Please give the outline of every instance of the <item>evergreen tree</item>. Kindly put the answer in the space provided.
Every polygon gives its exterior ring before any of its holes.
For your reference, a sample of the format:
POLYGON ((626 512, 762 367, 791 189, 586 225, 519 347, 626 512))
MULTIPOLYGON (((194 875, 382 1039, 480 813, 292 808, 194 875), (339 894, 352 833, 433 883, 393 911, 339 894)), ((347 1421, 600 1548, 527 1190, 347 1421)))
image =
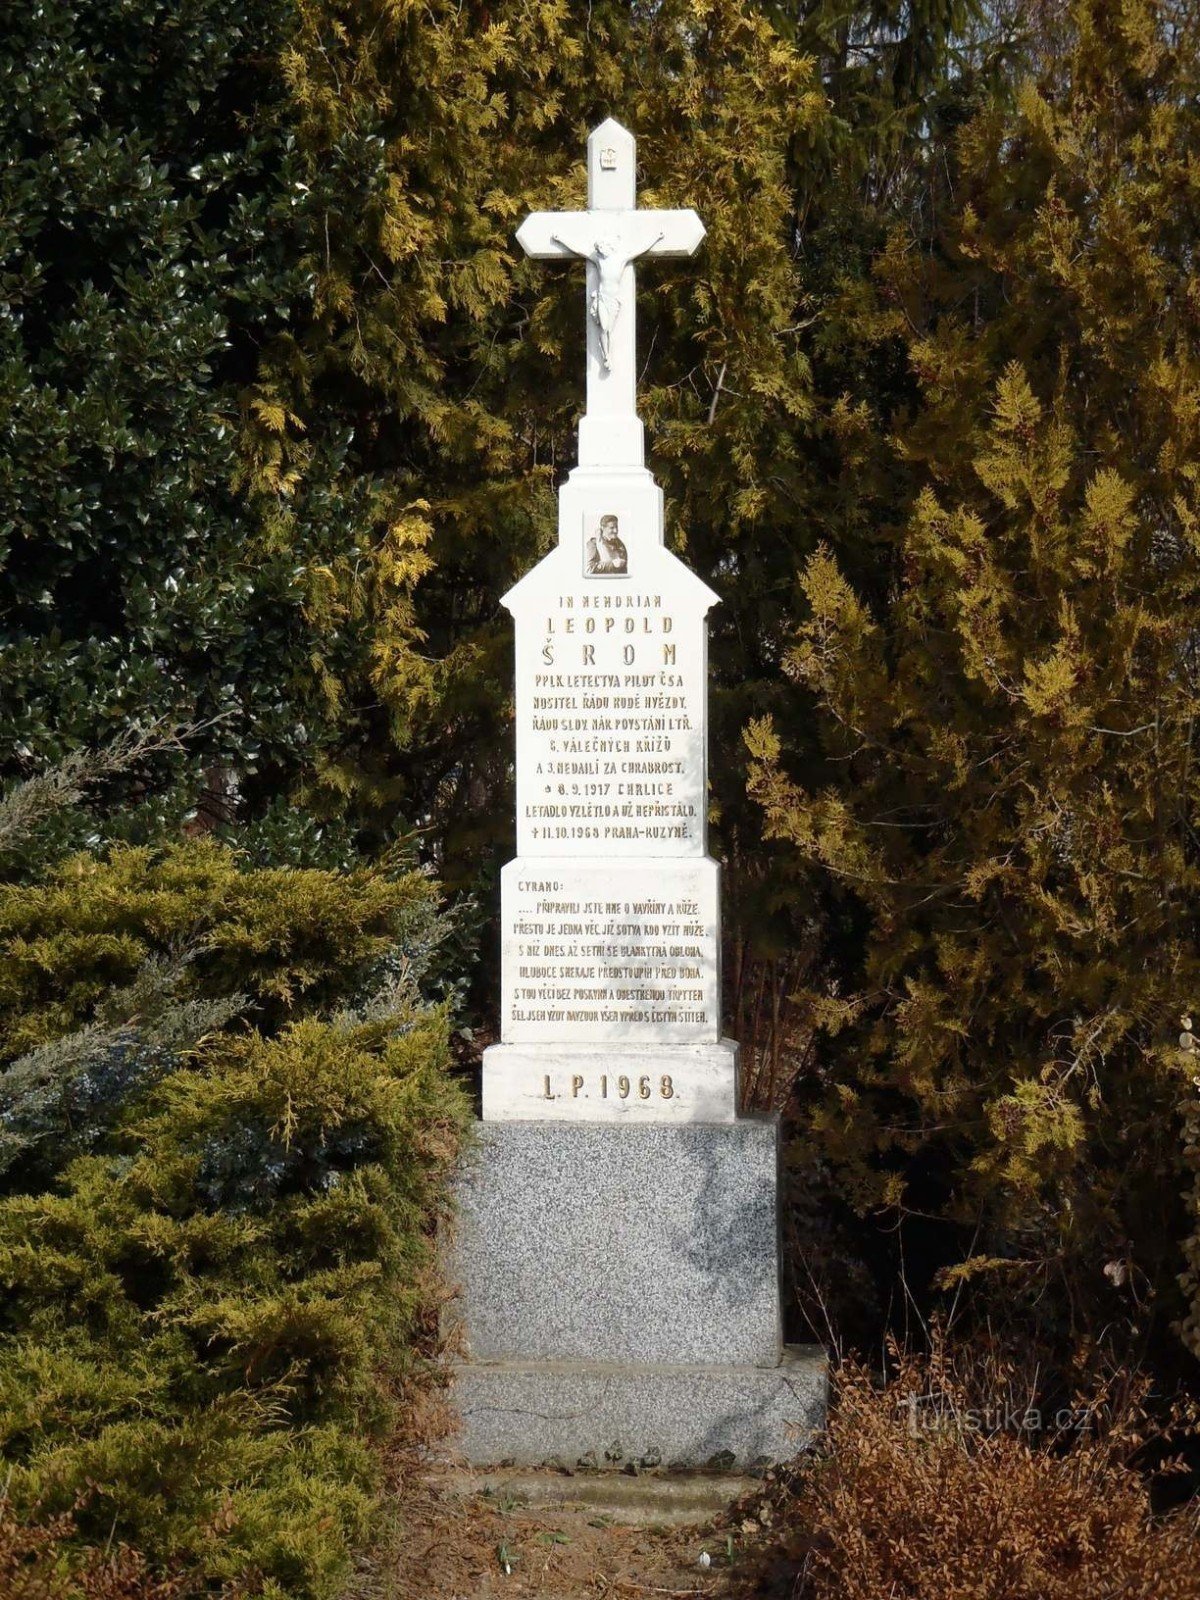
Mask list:
POLYGON ((824 95, 804 58, 752 3, 572 6, 308 0, 292 5, 109 8, 91 0, 19 7, 3 45, 7 287, 0 397, 14 443, 4 475, 6 555, 0 587, 10 722, 0 733, 9 775, 103 738, 125 718, 173 715, 203 729, 183 756, 138 774, 157 810, 204 806, 206 823, 263 819, 254 848, 306 850, 296 804, 341 853, 416 822, 452 882, 469 882, 506 850, 510 808, 509 637, 498 597, 551 540, 555 483, 572 463, 580 393, 578 285, 523 262, 512 235, 527 208, 581 202, 583 142, 590 124, 613 112, 640 135, 644 203, 695 203, 710 231, 695 273, 642 275, 643 408, 676 516, 670 535, 704 571, 727 569, 729 680, 743 681, 735 641, 753 634, 777 571, 755 582, 760 542, 807 550, 812 534, 794 512, 808 377, 797 325, 790 150, 825 114, 824 95), (748 604, 735 615, 739 566, 748 604))
POLYGON ((807 380, 798 352, 788 154, 792 137, 825 114, 811 70, 752 4, 593 6, 308 0, 286 66, 316 210, 315 320, 266 351, 249 445, 264 519, 291 518, 291 501, 274 479, 304 483, 309 453, 335 417, 353 426, 352 471, 383 476, 397 499, 392 543, 348 546, 328 575, 328 603, 374 639, 373 692, 386 717, 340 765, 325 761, 307 802, 320 809, 398 796, 409 817, 427 819, 440 872, 455 884, 497 864, 511 841, 511 640, 499 597, 553 542, 556 486, 574 463, 574 423, 582 402, 580 293, 575 273, 552 274, 523 260, 513 234, 528 209, 584 203, 583 151, 590 126, 612 113, 638 134, 642 204, 695 204, 709 228, 702 254, 685 274, 640 273, 639 316, 646 371, 640 394, 655 468, 667 477, 673 541, 709 571, 785 513, 807 380), (382 603, 373 618, 362 609, 415 559, 428 567, 398 628, 382 603), (395 641, 411 624, 424 635, 420 659, 395 641), (262 427, 263 406, 299 425, 262 427))
MULTIPOLYGON (((305 259, 306 193, 288 122, 279 58, 296 20, 289 4, 258 0, 234 10, 213 0, 177 5, 141 0, 117 7, 94 0, 20 1, 7 9, 0 64, 0 407, 5 443, 0 472, 0 776, 15 776, 107 739, 132 720, 184 719, 195 735, 135 774, 149 810, 140 827, 207 805, 209 823, 236 809, 253 818, 291 791, 318 751, 347 738, 340 683, 364 677, 370 646, 315 604, 329 562, 387 525, 374 484, 342 473, 347 431, 328 428, 286 532, 256 523, 238 486, 241 401, 264 343, 309 311, 312 281, 305 259)), ((259 397, 259 424, 269 429, 275 417, 259 397)), ((403 654, 403 629, 394 628, 391 649, 403 654)))
POLYGON ((771 837, 788 843, 800 882, 841 910, 849 993, 813 998, 827 1035, 826 1069, 810 1084, 810 1131, 860 1206, 931 1212, 962 1224, 972 1274, 989 1267, 1060 1327, 1121 1317, 1144 1333, 1156 1294, 1172 1309, 1183 1219, 1178 1018, 1196 993, 1196 788, 1197 406, 1197 32, 1183 8, 1082 0, 1063 21, 1062 42, 1010 106, 993 102, 970 123, 955 146, 954 204, 940 217, 931 249, 898 228, 876 262, 877 292, 853 296, 863 338, 904 350, 917 392, 909 412, 891 421, 912 492, 876 542, 883 577, 866 596, 848 578, 862 550, 843 550, 833 528, 802 574, 804 609, 786 668, 816 706, 825 770, 801 772, 767 720, 750 729, 755 788, 771 837))

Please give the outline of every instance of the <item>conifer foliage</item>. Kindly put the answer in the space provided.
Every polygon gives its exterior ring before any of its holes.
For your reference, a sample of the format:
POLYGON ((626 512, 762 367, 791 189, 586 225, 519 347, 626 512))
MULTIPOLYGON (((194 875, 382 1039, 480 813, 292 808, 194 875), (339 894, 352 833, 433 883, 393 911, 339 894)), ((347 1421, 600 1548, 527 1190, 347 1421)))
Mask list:
MULTIPOLYGON (((676 518, 671 535, 702 569, 749 560, 760 529, 773 524, 802 553, 812 536, 792 515, 808 374, 797 333, 790 150, 826 113, 812 65, 755 4, 725 0, 657 5, 255 0, 247 7, 56 0, 18 4, 0 47, 4 204, 0 211, 0 408, 13 445, 0 467, 4 715, 0 752, 9 776, 106 737, 124 719, 165 714, 203 725, 205 735, 151 777, 149 796, 244 823, 268 817, 262 849, 311 850, 314 816, 344 855, 418 821, 457 883, 492 865, 509 807, 509 636, 498 598, 552 540, 555 482, 572 462, 579 399, 579 285, 524 262, 512 235, 529 208, 583 202, 583 146, 590 126, 615 113, 641 138, 643 203, 696 205, 709 229, 696 272, 642 272, 643 407, 676 518)), ((729 585, 729 641, 757 635, 729 585)), ((756 613, 771 583, 748 588, 756 613)))
MULTIPOLYGON (((427 1299, 431 1228, 465 1113, 446 1079, 447 1015, 421 998, 441 929, 429 880, 408 870, 256 870, 211 840, 66 858, 32 881, 0 884, 0 1447, 7 1465, 4 1541, 37 1557, 40 1528, 87 1548, 117 1541, 130 1582, 170 1569, 188 1580, 297 1597, 333 1595, 375 1524, 379 1465, 374 1446, 396 1418, 395 1378, 406 1365, 427 1299), (33 1524, 24 1544, 14 1517, 33 1524)), ((103 1565, 94 1554, 80 1569, 81 1586, 103 1565)))
POLYGON ((997 1270, 1007 1295, 1024 1286, 1045 1317, 1099 1325, 1114 1315, 1144 1333, 1156 1295, 1175 1310, 1184 1178, 1179 1109, 1194 1093, 1177 1046, 1179 1018, 1196 996, 1196 744, 1200 422, 1195 234, 1200 211, 1197 29, 1181 7, 1082 2, 1056 18, 1062 33, 1011 106, 990 104, 956 142, 952 201, 928 236, 898 228, 876 263, 876 290, 853 296, 867 339, 903 349, 918 391, 910 411, 891 424, 910 487, 902 522, 879 533, 884 572, 870 593, 846 578, 847 554, 831 535, 803 569, 803 613, 786 669, 817 705, 825 771, 789 772, 789 753, 767 720, 750 728, 754 787, 771 837, 789 843, 810 890, 845 908, 862 936, 848 942, 849 991, 824 1005, 830 1070, 813 1097, 811 1127, 860 1205, 932 1210, 961 1223, 975 1243, 966 1271, 997 1270))
POLYGON ((306 1597, 334 1594, 373 1518, 374 1440, 395 1410, 387 1380, 419 1329, 431 1226, 463 1113, 445 1078, 448 1021, 434 977, 443 925, 428 878, 390 856, 349 871, 409 826, 453 888, 480 884, 511 845, 511 636, 498 597, 549 548, 580 402, 581 282, 522 260, 513 233, 528 209, 583 204, 586 133, 611 113, 639 136, 641 203, 695 206, 709 231, 687 273, 639 270, 640 402, 671 541, 722 595, 713 619, 713 834, 726 865, 735 1011, 767 963, 776 973, 769 1098, 792 1020, 802 1018, 799 1164, 861 1210, 933 1218, 945 1284, 978 1281, 1056 1332, 1152 1328, 1161 1306, 1200 1356, 1200 1112, 1179 1018, 1200 1006, 1196 615, 1200 594, 1200 32, 1191 0, 1046 0, 1037 6, 588 0, 13 0, 0 57, 0 779, 41 773, 0 807, 0 1443, 11 1468, 0 1570, 45 1546, 33 1522, 125 1551, 130 1569, 306 1597), (191 732, 145 744, 133 724, 189 724, 191 732), (210 824, 235 835, 245 854, 196 833, 210 824), (90 813, 62 809, 89 782, 90 813))
MULTIPOLYGON (((671 0, 658 6, 454 1, 304 0, 284 62, 309 194, 314 315, 266 345, 247 425, 248 482, 265 523, 287 529, 328 429, 353 429, 345 471, 387 486, 387 532, 349 526, 343 552, 313 586, 313 607, 372 640, 372 712, 358 747, 319 761, 307 803, 332 809, 398 798, 409 817, 428 817, 440 869, 455 883, 493 864, 509 844, 511 632, 498 598, 554 541, 556 485, 574 463, 574 425, 580 408, 582 287, 574 270, 556 273, 524 260, 513 234, 529 209, 585 204, 584 150, 589 129, 611 113, 639 136, 641 204, 696 206, 709 232, 688 273, 639 272, 639 325, 647 372, 639 390, 656 466, 668 475, 673 538, 707 569, 749 543, 757 527, 786 520, 807 380, 795 330, 790 141, 825 115, 811 63, 744 0, 671 0)), ((756 627, 740 614, 729 632, 756 627)))
MULTIPOLYGON (((288 0, 191 0, 183 5, 156 0, 14 0, 0 38, 0 467, 0 776, 15 777, 84 747, 101 747, 129 721, 175 717, 203 731, 141 774, 150 816, 185 813, 209 798, 218 817, 269 813, 324 748, 342 749, 357 733, 347 685, 363 684, 371 645, 318 603, 331 563, 347 544, 382 535, 373 481, 342 474, 349 424, 326 428, 287 520, 254 518, 240 482, 243 405, 266 433, 285 424, 265 396, 247 394, 264 343, 310 314, 308 191, 294 145, 279 59, 296 21, 288 0)), ((392 618, 402 580, 391 571, 392 618)))

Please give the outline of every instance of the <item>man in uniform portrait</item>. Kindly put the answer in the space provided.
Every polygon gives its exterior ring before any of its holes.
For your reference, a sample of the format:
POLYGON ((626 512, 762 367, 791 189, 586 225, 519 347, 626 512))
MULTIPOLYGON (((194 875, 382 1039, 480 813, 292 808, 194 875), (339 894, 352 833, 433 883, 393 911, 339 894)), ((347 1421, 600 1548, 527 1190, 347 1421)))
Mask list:
POLYGON ((627 576, 628 568, 627 549, 619 535, 617 515, 607 514, 602 516, 595 534, 587 540, 585 552, 585 574, 596 576, 627 576))

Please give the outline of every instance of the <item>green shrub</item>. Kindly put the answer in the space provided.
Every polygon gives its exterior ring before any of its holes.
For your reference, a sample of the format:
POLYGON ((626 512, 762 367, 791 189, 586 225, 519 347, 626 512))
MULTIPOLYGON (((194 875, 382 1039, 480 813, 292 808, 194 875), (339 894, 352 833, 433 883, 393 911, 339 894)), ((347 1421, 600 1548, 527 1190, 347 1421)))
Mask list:
POLYGON ((0 888, 0 1035, 9 1054, 32 1045, 0 1078, 0 1104, 26 1141, 9 1164, 10 1195, 0 1202, 0 1431, 13 1505, 24 1515, 74 1514, 82 1540, 102 1543, 112 1532, 151 1559, 214 1580, 261 1581, 269 1592, 299 1596, 331 1594, 373 1521, 376 1441, 394 1418, 390 1379, 409 1357, 430 1264, 430 1227, 464 1112, 446 1079, 447 1017, 418 993, 439 926, 431 884, 415 873, 244 870, 228 849, 196 841, 161 851, 118 849, 105 859, 75 857, 52 870, 45 883, 0 888), (40 1059, 42 1097, 4 1098, 9 1077, 40 1059), (145 1008, 133 1003, 148 985, 162 1003, 149 1009, 153 1070, 129 1072, 128 1059, 149 1047, 145 1008), (175 962, 167 1000, 161 982, 162 962, 175 962))
POLYGON ((200 999, 242 991, 274 1022, 290 1019, 369 987, 391 961, 423 971, 435 934, 432 886, 416 872, 393 875, 372 868, 341 874, 314 869, 245 869, 236 853, 213 841, 197 840, 158 851, 147 848, 116 848, 102 858, 82 854, 54 865, 41 883, 0 886, 0 935, 6 958, 0 977, 0 1062, 86 1022, 100 998, 131 983, 152 956, 186 963, 180 991, 200 999))
POLYGON ((234 852, 201 839, 161 852, 118 847, 102 859, 80 854, 50 867, 39 883, 0 885, 0 1065, 8 1068, 0 1080, 0 1188, 38 1183, 71 1155, 93 1145, 124 1100, 141 1084, 160 1076, 205 1034, 244 1011, 266 1030, 405 972, 410 983, 425 972, 439 935, 429 884, 418 875, 360 871, 341 876, 316 870, 242 869, 234 852))
POLYGON ((75 1527, 69 1515, 28 1523, 15 1516, 7 1500, 0 1500, 0 1591, 7 1600, 182 1600, 191 1590, 183 1579, 153 1577, 141 1555, 125 1546, 78 1549, 74 1543, 75 1527))

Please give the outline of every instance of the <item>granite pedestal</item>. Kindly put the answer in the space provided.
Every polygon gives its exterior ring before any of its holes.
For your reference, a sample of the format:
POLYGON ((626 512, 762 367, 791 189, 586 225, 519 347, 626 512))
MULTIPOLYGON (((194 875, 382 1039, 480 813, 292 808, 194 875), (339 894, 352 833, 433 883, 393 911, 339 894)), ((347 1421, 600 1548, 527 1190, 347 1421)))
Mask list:
POLYGON ((456 1445, 473 1464, 638 1460, 702 1467, 718 1455, 741 1466, 794 1455, 821 1424, 826 1370, 820 1352, 782 1346, 778 1286, 777 1204, 778 1135, 775 1121, 744 1118, 732 1123, 628 1126, 526 1122, 480 1123, 476 1146, 461 1171, 449 1267, 459 1286, 462 1352, 454 1398, 464 1426, 456 1445))

